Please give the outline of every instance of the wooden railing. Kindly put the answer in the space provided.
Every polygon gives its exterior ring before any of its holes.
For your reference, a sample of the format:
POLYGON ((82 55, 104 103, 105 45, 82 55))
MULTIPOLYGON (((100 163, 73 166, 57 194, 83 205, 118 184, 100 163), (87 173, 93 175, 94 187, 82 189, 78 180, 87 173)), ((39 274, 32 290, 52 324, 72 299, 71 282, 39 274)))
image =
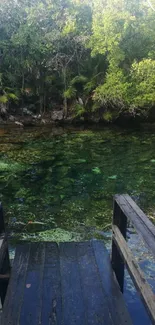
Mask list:
POLYGON ((128 194, 124 195, 116 195, 114 198, 113 226, 112 254, 112 266, 114 271, 121 290, 123 293, 124 275, 124 266, 126 265, 129 272, 134 283, 136 287, 139 292, 143 302, 151 319, 153 324, 155 324, 155 296, 151 288, 146 280, 145 276, 135 259, 131 251, 127 245, 126 239, 127 223, 128 220, 131 221, 137 232, 140 235, 152 254, 153 254, 155 258, 155 227, 148 218, 143 212, 136 204, 131 198, 128 194))
POLYGON ((9 280, 10 266, 9 255, 7 238, 5 230, 5 227, 3 213, 2 205, 0 203, 0 296, 2 305, 3 305, 6 294, 8 284, 9 280))

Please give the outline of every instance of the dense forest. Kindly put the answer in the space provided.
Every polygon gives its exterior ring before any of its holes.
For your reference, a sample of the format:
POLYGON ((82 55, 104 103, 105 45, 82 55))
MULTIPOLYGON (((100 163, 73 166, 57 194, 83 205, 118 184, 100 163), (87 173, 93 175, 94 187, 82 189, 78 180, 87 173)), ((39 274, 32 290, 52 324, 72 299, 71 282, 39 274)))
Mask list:
POLYGON ((131 0, 17 0, 2 0, 0 6, 0 113, 3 118, 12 114, 23 114, 27 112, 44 116, 48 113, 50 117, 54 112, 58 112, 56 119, 62 115, 63 119, 71 120, 75 119, 113 122, 122 116, 140 117, 145 119, 155 120, 155 13, 147 1, 131 0))

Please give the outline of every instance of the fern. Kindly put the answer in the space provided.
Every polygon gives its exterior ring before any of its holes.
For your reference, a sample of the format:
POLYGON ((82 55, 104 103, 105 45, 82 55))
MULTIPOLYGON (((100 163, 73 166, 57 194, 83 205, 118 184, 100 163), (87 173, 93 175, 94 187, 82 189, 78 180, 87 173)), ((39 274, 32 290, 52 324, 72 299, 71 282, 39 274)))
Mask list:
POLYGON ((72 86, 78 84, 85 84, 87 82, 87 78, 84 76, 82 75, 80 75, 75 77, 71 80, 71 84, 72 86))
POLYGON ((0 96, 0 103, 3 104, 7 104, 8 103, 8 99, 7 95, 4 95, 0 96))
POLYGON ((15 101, 14 102, 18 101, 18 97, 13 93, 7 93, 1 96, 0 97, 0 103, 2 104, 6 104, 10 101, 9 100, 15 101))
POLYGON ((107 122, 112 122, 113 118, 113 114, 112 113, 107 111, 108 112, 104 112, 103 115, 103 119, 107 122))
POLYGON ((64 97, 68 99, 71 99, 76 97, 76 89, 75 88, 70 86, 64 93, 64 97))
POLYGON ((82 115, 85 113, 85 109, 84 106, 80 105, 81 104, 77 104, 74 106, 75 116, 76 117, 84 116, 82 115))
POLYGON ((84 87, 85 92, 88 93, 94 89, 95 89, 96 85, 96 82, 94 80, 90 80, 92 81, 87 82, 84 87))
POLYGON ((8 93, 7 96, 8 98, 13 100, 14 101, 18 101, 18 97, 13 93, 8 93))
POLYGON ((99 102, 95 102, 92 106, 91 111, 94 112, 98 111, 98 110, 101 106, 99 102))

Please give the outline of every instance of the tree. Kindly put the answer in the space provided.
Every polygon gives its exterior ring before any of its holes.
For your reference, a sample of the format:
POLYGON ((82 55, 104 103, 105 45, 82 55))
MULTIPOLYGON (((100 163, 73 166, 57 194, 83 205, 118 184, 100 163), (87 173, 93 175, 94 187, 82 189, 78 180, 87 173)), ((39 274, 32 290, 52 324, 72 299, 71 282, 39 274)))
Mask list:
POLYGON ((36 113, 44 114, 58 107, 63 109, 64 118, 80 116, 87 117, 96 109, 96 114, 101 110, 106 119, 112 120, 125 110, 131 111, 141 107, 141 113, 145 111, 154 105, 153 92, 153 75, 150 75, 150 65, 154 70, 153 65, 155 58, 155 13, 150 7, 145 0, 140 1, 114 0, 63 0, 24 0, 4 0, 0 6, 0 95, 1 105, 9 110, 13 107, 17 110, 25 105, 36 113), (148 86, 139 80, 138 69, 144 70, 148 86), (140 87, 135 83, 140 82, 140 87), (149 74, 150 81, 147 79, 149 74))

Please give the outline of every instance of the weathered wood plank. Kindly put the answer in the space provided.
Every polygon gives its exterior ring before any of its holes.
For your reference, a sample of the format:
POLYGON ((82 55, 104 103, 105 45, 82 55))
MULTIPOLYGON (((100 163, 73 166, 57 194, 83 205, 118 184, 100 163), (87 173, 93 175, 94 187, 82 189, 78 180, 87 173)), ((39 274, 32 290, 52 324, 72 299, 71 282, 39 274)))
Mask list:
POLYGON ((0 234, 5 232, 5 228, 4 219, 3 210, 1 202, 0 205, 0 234))
POLYGON ((145 276, 136 262, 133 255, 128 247, 126 242, 117 226, 113 225, 113 237, 127 266, 127 267, 135 285, 138 290, 150 316, 152 320, 153 324, 155 324, 155 296, 145 278, 145 276))
POLYGON ((0 238, 0 271, 2 268, 4 256, 6 245, 5 244, 5 240, 4 236, 0 238))
POLYGON ((61 243, 59 246, 55 243, 36 243, 19 245, 16 254, 2 316, 2 325, 61 325, 125 325, 123 324, 131 325, 130 321, 123 303, 123 299, 118 286, 114 279, 109 258, 103 243, 95 242, 96 243, 87 242, 82 243, 61 243))
POLYGON ((45 251, 45 243, 31 243, 29 260, 28 265, 26 277, 24 283, 24 289, 23 300, 21 309, 19 325, 37 325, 41 324, 41 320, 42 300, 42 291, 43 273, 44 269, 45 251))
POLYGON ((10 274, 9 273, 7 274, 0 274, 0 280, 6 280, 4 279, 8 280, 10 278, 10 274))
POLYGON ((22 302, 23 300, 23 294, 24 290, 26 273, 28 264, 29 252, 30 248, 30 244, 24 244, 26 243, 19 245, 18 244, 16 251, 15 259, 13 265, 12 271, 11 272, 11 276, 5 301, 3 309, 2 318, 2 325, 15 325, 19 324, 19 320, 22 302))
POLYGON ((62 296, 62 323, 60 324, 67 325, 74 325, 72 324, 81 325, 86 325, 87 323, 85 316, 85 305, 83 297, 83 292, 77 258, 77 254, 76 243, 72 242, 68 243, 60 243, 60 270, 61 274, 62 296))
POLYGON ((154 237, 155 237, 155 227, 154 225, 149 219, 146 215, 135 202, 128 194, 124 194, 124 197, 134 211, 136 212, 143 223, 146 224, 147 227, 154 237))
MULTIPOLYGON (((8 247, 7 239, 5 233, 4 215, 3 214, 2 204, 0 203, 0 242, 0 274, 4 274, 8 272, 9 272, 10 268, 9 254, 8 247)), ((0 297, 2 305, 4 304, 4 302, 8 286, 9 279, 5 279, 5 281, 1 277, 0 286, 0 297)))
MULTIPOLYGON (((119 285, 122 292, 123 292, 124 282, 124 262, 121 256, 117 246, 114 241, 113 239, 112 241, 112 258, 111 256, 112 266, 114 271, 119 285)), ((115 200, 114 199, 113 216, 113 224, 117 226, 120 230, 124 238, 126 238, 127 224, 127 218, 124 214, 115 200)))
POLYGON ((105 247, 104 243, 100 241, 93 241, 92 244, 94 251, 95 256, 98 267, 99 274, 105 294, 106 294, 107 298, 106 300, 110 311, 112 320, 115 325, 130 325, 133 323, 132 322, 126 307, 122 293, 120 291, 117 281, 115 280, 111 265, 110 257, 106 248, 105 247))
POLYGON ((9 255, 8 248, 8 244, 7 239, 8 238, 4 237, 0 239, 0 274, 2 271, 3 275, 4 273, 9 271, 10 267, 9 255))
POLYGON ((92 248, 91 242, 85 242, 83 243, 78 243, 77 248, 78 260, 80 273, 85 307, 85 311, 87 318, 85 324, 94 325, 114 325, 113 319, 112 319, 107 299, 101 280, 99 276, 98 267, 95 259, 94 252, 92 248))
POLYGON ((120 207, 122 211, 133 224, 135 228, 144 241, 152 252, 155 257, 155 227, 152 223, 147 217, 144 213, 128 195, 124 194, 125 195, 117 195, 116 194, 115 199, 117 203, 120 207))
MULTIPOLYGON (((8 246, 7 239, 5 235, 2 235, 0 241, 0 274, 3 275, 4 275, 10 271, 10 264, 9 257, 8 246)), ((1 277, 0 286, 0 295, 2 306, 4 303, 4 302, 6 295, 8 286, 9 278, 5 279, 1 277)))
POLYGON ((61 281, 60 268, 59 249, 58 245, 55 243, 46 243, 45 250, 45 254, 44 273, 43 277, 42 296, 42 309, 41 324, 53 325, 57 325, 61 324, 62 316, 62 309, 61 288, 61 281))

